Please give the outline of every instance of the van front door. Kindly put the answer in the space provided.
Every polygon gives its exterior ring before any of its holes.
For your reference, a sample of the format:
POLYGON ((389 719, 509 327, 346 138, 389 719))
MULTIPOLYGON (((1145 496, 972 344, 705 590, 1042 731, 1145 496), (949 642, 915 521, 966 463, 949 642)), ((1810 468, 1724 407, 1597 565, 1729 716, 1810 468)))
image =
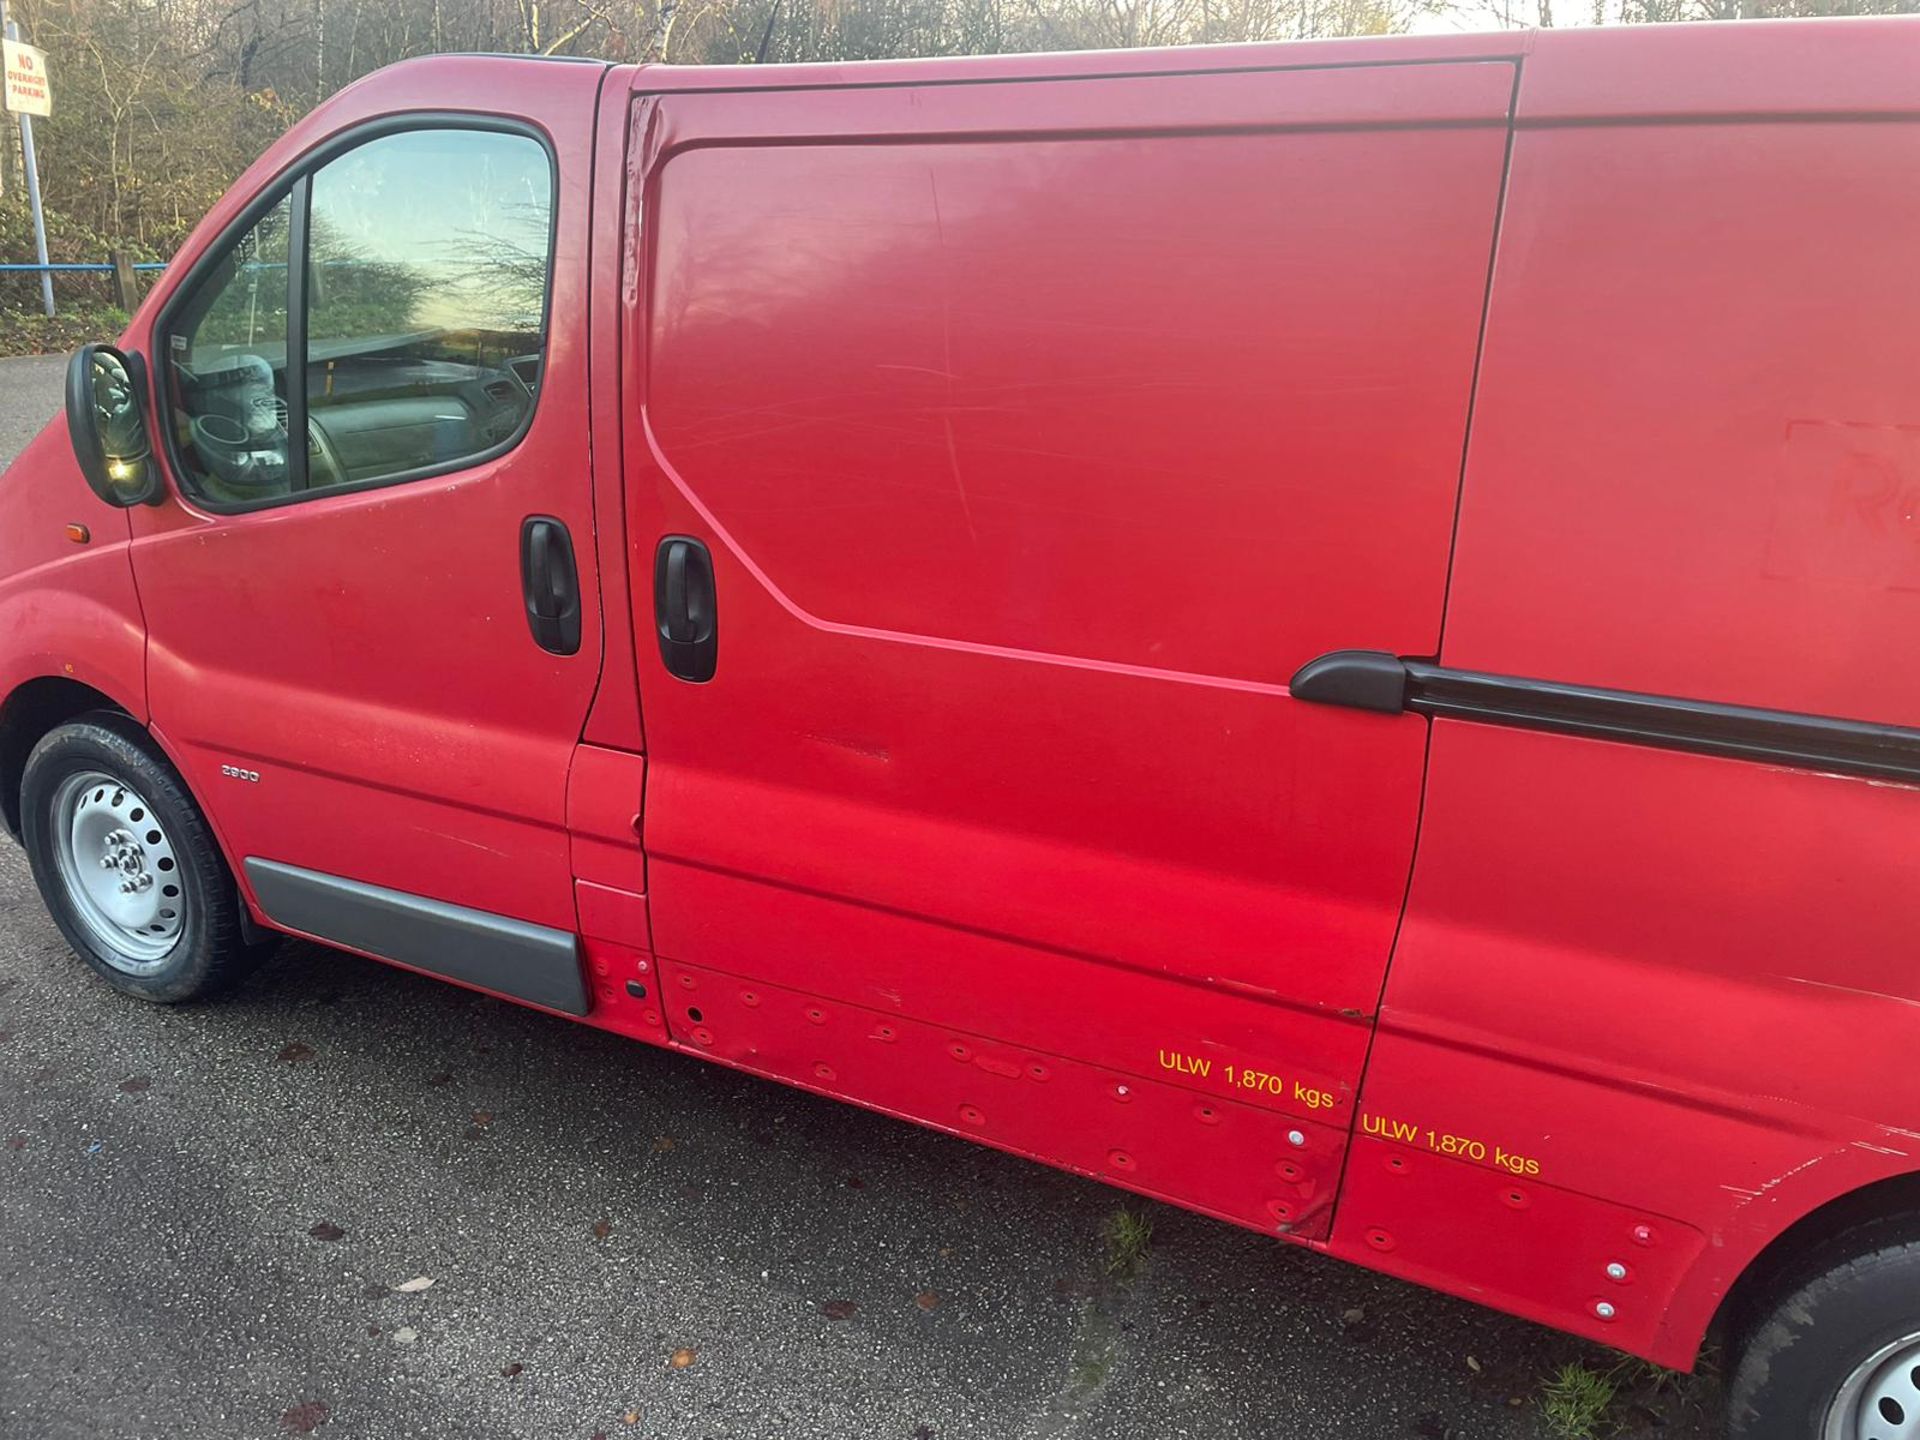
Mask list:
POLYGON ((629 322, 632 556, 650 760, 645 817, 654 935, 676 1041, 739 1065, 912 1117, 1272 1232, 1324 1235, 1410 863, 1424 766, 1425 722, 1290 699, 1289 676, 1356 634, 1410 656, 1437 650, 1470 389, 1503 168, 1512 67, 1460 64, 638 97, 633 130, 643 278, 629 322))
POLYGON ((584 326, 548 320, 582 313, 593 77, 527 65, 511 116, 383 116, 331 134, 241 213, 160 309, 151 346, 175 489, 163 506, 135 513, 134 567, 150 630, 149 679, 154 720, 267 915, 288 927, 568 1012, 584 1012, 565 826, 565 780, 598 673, 599 633, 592 569, 584 326))

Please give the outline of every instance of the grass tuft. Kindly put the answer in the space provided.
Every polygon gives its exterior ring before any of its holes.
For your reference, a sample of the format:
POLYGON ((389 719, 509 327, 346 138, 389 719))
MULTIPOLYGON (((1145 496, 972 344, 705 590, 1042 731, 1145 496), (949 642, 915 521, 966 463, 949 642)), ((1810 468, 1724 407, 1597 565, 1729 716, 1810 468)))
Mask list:
POLYGON ((1597 1440, 1611 1429, 1609 1411, 1618 1391, 1617 1381, 1611 1373, 1596 1372, 1579 1363, 1567 1363, 1543 1388, 1539 1403, 1549 1428, 1559 1440, 1597 1440))
POLYGON ((1677 1393, 1688 1379, 1681 1373, 1639 1358, 1627 1357, 1608 1374, 1627 1388, 1634 1391, 1659 1396, 1677 1393))
POLYGON ((1146 1213, 1122 1208, 1110 1216, 1105 1227, 1107 1250, 1107 1273, 1123 1278, 1130 1277, 1143 1261, 1150 1245, 1153 1228, 1152 1220, 1146 1213))

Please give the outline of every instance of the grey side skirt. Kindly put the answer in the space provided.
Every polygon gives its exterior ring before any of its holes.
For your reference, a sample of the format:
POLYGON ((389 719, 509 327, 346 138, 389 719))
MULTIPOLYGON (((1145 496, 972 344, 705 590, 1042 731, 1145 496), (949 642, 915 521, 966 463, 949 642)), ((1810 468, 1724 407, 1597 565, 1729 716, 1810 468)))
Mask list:
POLYGON ((575 934, 440 901, 250 856, 243 865, 263 909, 274 924, 569 1014, 586 1015, 589 1005, 575 934))

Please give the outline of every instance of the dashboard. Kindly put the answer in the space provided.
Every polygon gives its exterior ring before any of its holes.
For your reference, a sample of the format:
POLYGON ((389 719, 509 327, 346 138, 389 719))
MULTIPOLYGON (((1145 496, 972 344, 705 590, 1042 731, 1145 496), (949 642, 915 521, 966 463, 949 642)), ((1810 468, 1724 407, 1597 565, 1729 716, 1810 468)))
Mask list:
POLYGON ((339 474, 331 483, 350 483, 446 464, 494 449, 515 437, 531 412, 539 376, 539 356, 513 358, 496 367, 405 356, 363 355, 347 360, 323 360, 310 366, 309 423, 316 432, 315 447, 330 457, 339 474))

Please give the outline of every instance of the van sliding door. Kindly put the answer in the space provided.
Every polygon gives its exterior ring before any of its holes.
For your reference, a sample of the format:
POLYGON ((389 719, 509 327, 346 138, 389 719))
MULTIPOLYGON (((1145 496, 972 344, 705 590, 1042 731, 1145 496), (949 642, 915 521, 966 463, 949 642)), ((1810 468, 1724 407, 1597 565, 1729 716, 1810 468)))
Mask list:
POLYGON ((675 1043, 1269 1231, 1324 1236, 1412 852, 1424 765, 1425 721, 1298 702, 1287 689, 1296 668, 1355 637, 1407 656, 1436 652, 1470 390, 1505 152, 1513 69, 1501 62, 638 96, 631 178, 642 216, 626 375, 634 597, 650 760, 645 817, 654 939, 675 1043))

